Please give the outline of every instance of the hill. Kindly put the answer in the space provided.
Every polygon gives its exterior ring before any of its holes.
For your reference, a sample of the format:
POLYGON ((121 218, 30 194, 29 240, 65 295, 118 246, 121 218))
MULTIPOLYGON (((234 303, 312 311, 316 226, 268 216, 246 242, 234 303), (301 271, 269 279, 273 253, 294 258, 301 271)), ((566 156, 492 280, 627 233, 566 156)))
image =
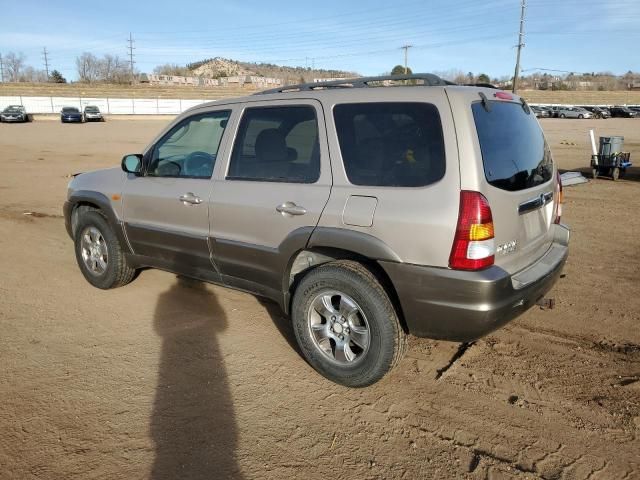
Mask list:
POLYGON ((216 57, 192 63, 186 65, 187 69, 195 76, 202 76, 210 78, 215 78, 229 76, 246 75, 252 75, 283 79, 285 83, 291 83, 310 82, 317 78, 350 78, 359 76, 357 73, 330 69, 318 69, 307 67, 292 67, 260 62, 241 62, 220 57, 216 57))

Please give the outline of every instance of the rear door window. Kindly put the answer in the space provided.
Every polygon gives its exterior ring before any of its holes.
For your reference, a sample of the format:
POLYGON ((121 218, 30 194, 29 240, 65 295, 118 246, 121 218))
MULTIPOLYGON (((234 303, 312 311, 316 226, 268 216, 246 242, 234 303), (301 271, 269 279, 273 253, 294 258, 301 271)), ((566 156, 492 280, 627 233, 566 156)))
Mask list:
POLYGON ((552 178, 553 164, 550 151, 541 129, 533 113, 526 113, 521 103, 492 101, 488 112, 480 101, 471 105, 482 155, 485 177, 490 185, 504 190, 513 191, 528 189, 547 182, 552 178))
POLYGON ((433 104, 412 102, 339 104, 334 107, 333 113, 342 156, 347 177, 352 184, 367 186, 384 186, 413 187, 426 186, 439 180, 444 176, 446 163, 445 159, 443 135, 440 117, 437 108, 433 104))
POLYGON ((234 180, 267 181, 297 183, 313 183, 318 180, 320 173, 320 155, 317 119, 315 109, 310 106, 286 106, 282 107, 263 107, 247 108, 240 123, 228 172, 227 179, 234 180))

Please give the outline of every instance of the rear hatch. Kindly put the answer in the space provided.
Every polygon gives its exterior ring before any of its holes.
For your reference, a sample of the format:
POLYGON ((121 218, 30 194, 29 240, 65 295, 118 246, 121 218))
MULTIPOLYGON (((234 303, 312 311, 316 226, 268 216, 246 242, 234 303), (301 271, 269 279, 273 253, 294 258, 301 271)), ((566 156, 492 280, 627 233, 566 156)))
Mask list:
POLYGON ((480 181, 480 189, 489 202, 493 216, 496 249, 495 264, 513 274, 538 260, 549 248, 553 240, 553 225, 555 213, 555 204, 558 199, 556 192, 557 181, 551 153, 535 114, 524 104, 518 101, 487 100, 472 102, 471 107, 481 153, 484 181, 480 181))

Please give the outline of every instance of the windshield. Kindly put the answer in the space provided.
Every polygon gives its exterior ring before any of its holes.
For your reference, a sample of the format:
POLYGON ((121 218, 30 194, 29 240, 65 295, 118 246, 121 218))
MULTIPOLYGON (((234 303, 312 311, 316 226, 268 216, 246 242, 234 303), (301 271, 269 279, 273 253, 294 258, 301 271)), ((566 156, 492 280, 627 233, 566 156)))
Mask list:
POLYGON ((504 190, 513 191, 528 189, 551 180, 553 167, 550 151, 541 129, 533 114, 527 114, 520 103, 491 101, 488 112, 481 102, 473 103, 472 109, 481 150, 485 175, 488 182, 493 186, 504 190))
POLYGON ((79 110, 77 108, 73 107, 64 107, 62 110, 63 112, 68 113, 79 112, 79 110))
POLYGON ((85 111, 90 112, 99 112, 99 109, 97 107, 93 106, 87 106, 86 108, 85 106, 85 111))
POLYGON ((23 107, 19 106, 9 106, 3 111, 6 113, 17 113, 22 112, 23 107))

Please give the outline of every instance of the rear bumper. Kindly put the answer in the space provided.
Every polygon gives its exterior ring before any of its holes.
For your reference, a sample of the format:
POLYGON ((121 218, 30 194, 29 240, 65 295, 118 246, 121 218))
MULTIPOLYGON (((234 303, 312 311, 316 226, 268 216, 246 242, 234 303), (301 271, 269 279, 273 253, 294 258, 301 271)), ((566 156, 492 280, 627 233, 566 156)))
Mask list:
POLYGON ((555 240, 543 257, 525 269, 513 275, 496 266, 477 272, 468 272, 398 263, 380 262, 395 286, 409 331, 416 336, 455 341, 471 341, 489 333, 515 318, 530 308, 551 289, 559 277, 568 255, 569 229, 562 225, 555 225, 555 240))

